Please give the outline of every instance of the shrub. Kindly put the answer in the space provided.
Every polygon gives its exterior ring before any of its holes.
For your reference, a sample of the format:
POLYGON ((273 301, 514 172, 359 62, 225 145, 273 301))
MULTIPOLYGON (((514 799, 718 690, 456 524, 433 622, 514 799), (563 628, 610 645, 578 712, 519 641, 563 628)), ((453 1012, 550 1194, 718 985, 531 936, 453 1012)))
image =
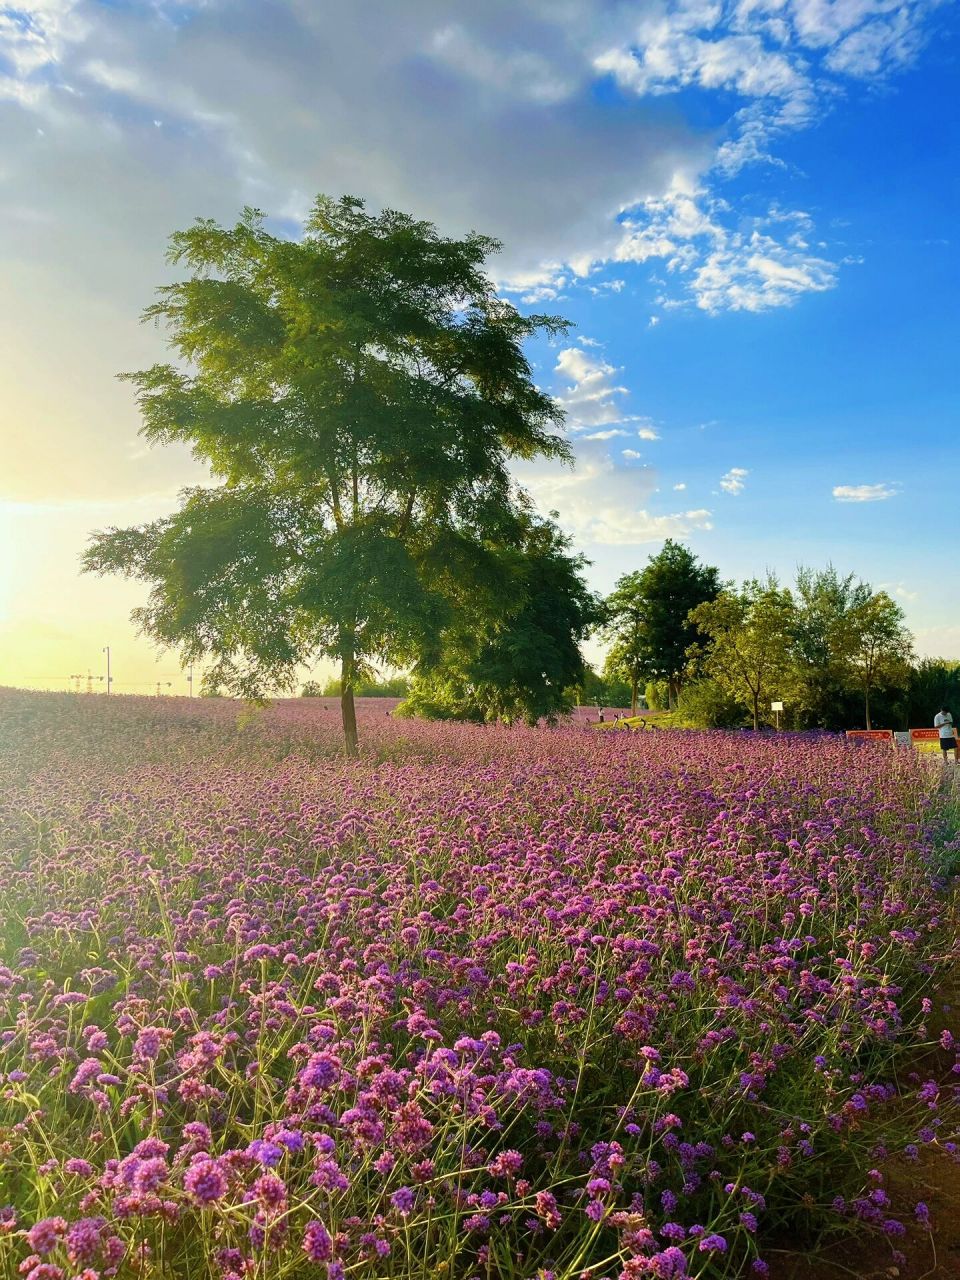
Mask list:
POLYGON ((705 678, 688 682, 681 690, 678 701, 677 714, 678 720, 689 727, 709 729, 736 729, 749 721, 747 710, 741 703, 727 694, 712 680, 705 678))

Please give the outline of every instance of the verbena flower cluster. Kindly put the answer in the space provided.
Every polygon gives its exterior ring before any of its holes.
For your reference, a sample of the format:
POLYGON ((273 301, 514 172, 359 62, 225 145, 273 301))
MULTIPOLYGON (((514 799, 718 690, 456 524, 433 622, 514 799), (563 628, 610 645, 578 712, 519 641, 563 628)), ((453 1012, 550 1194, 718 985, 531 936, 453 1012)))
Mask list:
POLYGON ((273 1278, 413 1277, 626 1280, 767 1275, 766 1243, 800 1238, 830 1219, 901 1236, 881 1172, 886 1155, 953 1145, 953 1040, 926 1023, 936 972, 957 959, 955 922, 945 916, 936 776, 911 756, 823 738, 668 733, 639 735, 395 723, 377 707, 365 713, 363 759, 340 759, 336 704, 286 703, 250 714, 227 702, 32 695, 0 691, 0 910, 0 1275, 37 1280, 170 1277, 273 1278))

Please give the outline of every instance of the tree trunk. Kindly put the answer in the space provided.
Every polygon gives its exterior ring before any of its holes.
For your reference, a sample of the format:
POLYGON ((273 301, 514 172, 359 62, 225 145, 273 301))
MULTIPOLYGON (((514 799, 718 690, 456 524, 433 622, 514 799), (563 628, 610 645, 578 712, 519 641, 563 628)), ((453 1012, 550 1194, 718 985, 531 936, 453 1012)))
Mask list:
POLYGON ((753 696, 753 727, 754 731, 759 731, 759 696, 755 693, 753 696))
POLYGON ((868 684, 865 688, 865 726, 868 731, 872 729, 870 710, 870 689, 868 684))
POLYGON ((355 758, 359 753, 359 745, 353 687, 355 678, 355 659, 353 637, 344 638, 341 649, 341 712, 346 756, 355 758))
POLYGON ((638 710, 638 677, 634 671, 631 681, 631 716, 636 718, 638 710))
POLYGON ((678 705, 680 682, 676 677, 671 677, 668 681, 668 706, 670 710, 675 710, 678 705))

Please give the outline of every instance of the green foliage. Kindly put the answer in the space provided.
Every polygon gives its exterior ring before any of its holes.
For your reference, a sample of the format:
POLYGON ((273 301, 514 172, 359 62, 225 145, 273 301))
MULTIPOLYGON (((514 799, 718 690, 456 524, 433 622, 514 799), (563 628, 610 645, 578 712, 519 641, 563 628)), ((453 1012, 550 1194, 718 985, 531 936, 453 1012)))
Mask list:
POLYGON ((616 670, 608 657, 600 674, 591 666, 585 664, 583 684, 578 689, 581 704, 605 707, 625 707, 630 705, 631 692, 629 684, 616 670))
MULTIPOLYGON (((358 697, 406 697, 410 688, 410 679, 404 675, 396 675, 388 678, 360 677, 354 687, 354 694, 358 697)), ((329 678, 322 687, 317 684, 318 696, 337 698, 341 696, 342 688, 339 678, 329 678)))
POLYGON ((669 710, 669 687, 666 681, 655 680, 646 682, 645 689, 645 699, 650 710, 663 711, 669 710))
POLYGON ((544 315, 523 316, 498 296, 483 267, 498 242, 474 232, 460 240, 440 237, 433 226, 391 210, 370 216, 360 200, 318 198, 299 242, 271 236, 260 213, 249 209, 232 229, 204 219, 172 236, 169 258, 187 277, 161 289, 145 317, 165 326, 178 361, 130 374, 149 443, 186 443, 220 483, 185 491, 179 512, 149 525, 96 533, 84 559, 86 570, 137 577, 150 585, 149 603, 134 614, 142 632, 191 661, 208 660, 212 681, 240 697, 292 687, 298 668, 324 654, 339 661, 347 751, 357 749, 352 693, 373 662, 404 666, 435 654, 465 603, 497 609, 489 588, 498 571, 494 546, 524 506, 509 469, 510 459, 569 458, 559 406, 535 385, 521 344, 533 335, 560 333, 564 322, 544 315))
POLYGON ((740 591, 726 589, 715 600, 703 603, 691 612, 691 619, 706 638, 706 643, 694 647, 690 656, 729 698, 748 707, 754 729, 773 721, 769 708, 771 700, 797 701, 798 683, 793 648, 796 610, 790 589, 781 588, 774 577, 770 576, 764 581, 749 580, 740 591))
POLYGON ((871 695, 876 687, 904 686, 909 678, 910 662, 913 656, 912 638, 904 623, 903 610, 884 592, 880 590, 850 611, 845 632, 845 647, 851 678, 862 689, 866 728, 871 728, 871 695))
POLYGON ((466 609, 447 631, 442 652, 435 661, 419 663, 403 713, 430 718, 512 722, 521 719, 531 724, 545 718, 551 722, 573 706, 573 692, 584 679, 584 666, 579 644, 599 618, 599 603, 583 582, 584 559, 569 553, 569 541, 552 522, 527 516, 513 534, 496 548, 500 569, 499 611, 466 609))
POLYGON ((720 683, 707 677, 687 681, 682 688, 678 700, 677 719, 687 727, 709 729, 729 729, 738 728, 745 724, 749 718, 747 708, 741 700, 730 695, 720 683))
POLYGON ((841 577, 831 564, 818 571, 801 566, 797 573, 795 603, 794 654, 797 665, 800 686, 797 712, 798 722, 802 727, 841 728, 854 722, 857 713, 850 703, 849 647, 851 615, 871 598, 871 588, 851 574, 841 577))
POLYGON ((631 685, 631 708, 636 709, 638 687, 643 680, 664 680, 669 685, 671 703, 675 700, 688 665, 688 651, 698 638, 696 625, 691 620, 691 611, 703 602, 715 599, 720 589, 718 570, 701 564, 688 548, 668 539, 659 553, 650 558, 645 568, 621 577, 607 600, 605 634, 612 642, 609 659, 631 685))
POLYGON ((941 705, 954 710, 955 718, 960 709, 960 662, 934 658, 920 660, 911 669, 900 699, 900 717, 905 728, 930 724, 932 716, 941 705))
MULTIPOLYGON (((770 579, 745 583, 741 592, 725 591, 713 604, 701 606, 691 614, 708 640, 691 650, 691 662, 733 700, 747 705, 755 728, 772 720, 768 705, 773 698, 786 702, 786 722, 803 727, 847 728, 863 715, 870 728, 873 702, 879 696, 885 723, 892 722, 910 679, 912 641, 899 607, 885 592, 876 592, 850 574, 843 578, 830 566, 821 571, 799 569, 796 596, 770 579)), ((926 723, 932 713, 928 709, 920 723, 926 723)))

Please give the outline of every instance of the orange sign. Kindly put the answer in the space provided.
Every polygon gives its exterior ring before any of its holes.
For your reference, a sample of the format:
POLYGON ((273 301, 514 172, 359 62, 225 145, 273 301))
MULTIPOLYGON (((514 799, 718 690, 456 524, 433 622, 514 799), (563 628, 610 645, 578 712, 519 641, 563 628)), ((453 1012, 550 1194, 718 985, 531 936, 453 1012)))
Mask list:
POLYGON ((890 744, 893 740, 893 730, 847 730, 846 736, 853 739, 882 742, 890 744))
MULTIPOLYGON (((910 729, 910 740, 915 749, 922 752, 936 752, 941 743, 941 738, 937 727, 931 728, 910 729)), ((958 747, 957 738, 954 736, 943 740, 949 743, 950 748, 958 747)))
POLYGON ((912 743, 939 741, 939 730, 936 728, 918 728, 909 730, 912 743))

